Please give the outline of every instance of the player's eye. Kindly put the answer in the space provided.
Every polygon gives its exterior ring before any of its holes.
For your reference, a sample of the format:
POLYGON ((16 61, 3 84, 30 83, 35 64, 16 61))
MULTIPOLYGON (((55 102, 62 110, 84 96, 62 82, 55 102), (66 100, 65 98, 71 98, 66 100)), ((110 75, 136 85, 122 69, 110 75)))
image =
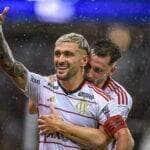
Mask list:
POLYGON ((55 51, 54 55, 57 57, 60 57, 61 53, 59 51, 55 51))
POLYGON ((94 72, 99 73, 103 72, 104 70, 102 68, 94 67, 93 70, 94 72))
POLYGON ((69 51, 65 51, 64 54, 65 57, 70 57, 74 56, 74 53, 73 53, 69 51))

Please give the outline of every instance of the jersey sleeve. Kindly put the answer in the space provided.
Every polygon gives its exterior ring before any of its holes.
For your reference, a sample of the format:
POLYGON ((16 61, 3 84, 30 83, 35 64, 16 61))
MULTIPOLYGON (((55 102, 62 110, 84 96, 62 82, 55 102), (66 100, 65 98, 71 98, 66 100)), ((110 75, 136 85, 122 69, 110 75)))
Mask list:
POLYGON ((128 93, 127 98, 127 104, 125 105, 118 105, 118 109, 119 108, 121 112, 121 116, 126 120, 130 111, 132 107, 133 101, 132 102, 132 98, 128 93))
POLYGON ((114 137, 114 134, 119 130, 123 128, 126 128, 127 126, 127 125, 123 117, 122 117, 120 109, 118 108, 118 104, 112 100, 110 100, 101 110, 100 112, 99 110, 99 115, 98 120, 99 118, 99 124, 102 125, 105 131, 110 137, 114 137))
MULTIPOLYGON (((120 115, 121 117, 121 112, 119 107, 118 109, 118 104, 111 100, 108 102, 107 102, 105 106, 101 109, 99 108, 98 115, 99 124, 103 125, 108 119, 114 116, 120 115)), ((99 107, 99 105, 97 106, 99 107)))
POLYGON ((34 101, 35 101, 39 100, 40 94, 41 93, 40 90, 41 90, 42 78, 39 74, 31 73, 33 72, 28 72, 27 78, 27 82, 26 86, 25 91, 26 96, 33 100, 34 101))

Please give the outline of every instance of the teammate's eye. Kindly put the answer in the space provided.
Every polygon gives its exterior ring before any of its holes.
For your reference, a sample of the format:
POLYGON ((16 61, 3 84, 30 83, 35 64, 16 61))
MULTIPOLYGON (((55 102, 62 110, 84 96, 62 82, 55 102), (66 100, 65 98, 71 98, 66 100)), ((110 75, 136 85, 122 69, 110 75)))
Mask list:
POLYGON ((95 71, 93 72, 100 73, 104 71, 104 70, 100 68, 96 67, 92 69, 95 71))

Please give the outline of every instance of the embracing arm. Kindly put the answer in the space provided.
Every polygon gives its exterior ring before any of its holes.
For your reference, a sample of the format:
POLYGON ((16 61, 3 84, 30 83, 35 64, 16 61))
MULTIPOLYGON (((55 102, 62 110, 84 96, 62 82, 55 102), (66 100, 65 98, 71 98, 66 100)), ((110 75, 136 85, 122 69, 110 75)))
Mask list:
POLYGON ((114 134, 114 136, 116 140, 116 150, 133 150, 134 144, 134 140, 128 128, 123 128, 119 130, 114 134))
POLYGON ((18 87, 24 90, 25 88, 26 83, 27 79, 27 70, 24 65, 19 62, 15 60, 13 56, 9 46, 8 45, 8 44, 5 39, 2 28, 2 24, 4 21, 4 19, 9 9, 7 6, 0 15, 0 64, 3 70, 17 83, 18 87))
POLYGON ((42 116, 38 119, 39 127, 39 128, 42 132, 47 134, 52 132, 50 131, 57 132, 58 132, 62 134, 66 137, 74 141, 84 148, 94 149, 98 149, 105 150, 109 142, 110 144, 111 139, 110 136, 113 136, 116 141, 116 150, 132 150, 134 145, 134 141, 132 137, 130 132, 126 126, 125 122, 118 116, 116 120, 113 119, 115 118, 109 118, 111 119, 107 121, 105 125, 99 127, 99 129, 84 127, 65 122, 59 118, 60 117, 53 115, 49 115, 51 116, 42 116))
MULTIPOLYGON (((59 132, 63 134, 65 136, 78 143, 82 146, 85 147, 85 146, 90 147, 94 149, 102 149, 100 150, 106 149, 106 147, 110 142, 111 139, 105 131, 104 127, 102 126, 98 129, 83 127, 71 124, 66 124, 68 123, 63 122, 60 127, 60 131, 59 132)), ((116 150, 133 150, 134 145, 134 141, 130 132, 128 128, 121 128, 115 132, 113 136, 116 141, 116 150)))
POLYGON ((103 129, 103 128, 100 127, 99 129, 92 128, 88 127, 84 127, 80 126, 65 122, 58 117, 54 116, 55 115, 51 115, 49 116, 42 116, 38 119, 39 127, 39 128, 43 134, 44 133, 48 134, 52 131, 58 132, 62 134, 66 137, 77 143, 83 148, 88 149, 105 150, 107 145, 110 141, 110 139, 103 129))
POLYGON ((107 145, 110 141, 110 139, 103 129, 103 128, 96 129, 94 128, 83 127, 71 124, 63 123, 62 122, 60 133, 61 133, 65 136, 78 143, 79 143, 80 146, 84 148, 105 150, 107 145))

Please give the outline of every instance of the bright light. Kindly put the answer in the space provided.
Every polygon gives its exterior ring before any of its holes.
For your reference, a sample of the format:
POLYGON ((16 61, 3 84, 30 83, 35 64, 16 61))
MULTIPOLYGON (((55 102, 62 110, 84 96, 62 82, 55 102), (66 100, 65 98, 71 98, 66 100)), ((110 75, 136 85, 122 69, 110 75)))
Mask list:
POLYGON ((80 0, 61 0, 62 2, 72 5, 78 2, 80 0))
POLYGON ((129 29, 122 25, 116 24, 114 25, 112 25, 108 30, 108 36, 112 41, 113 42, 118 45, 121 49, 121 50, 126 51, 128 48, 130 44, 131 40, 130 32, 129 29))
MULTIPOLYGON (((80 0, 61 0, 62 2, 67 3, 72 5, 78 2, 80 0)), ((29 1, 46 1, 44 0, 26 0, 29 1)))
POLYGON ((44 0, 26 0, 29 1, 46 1, 44 0))
POLYGON ((61 23, 64 22, 68 21, 72 17, 74 10, 72 6, 62 2, 63 1, 57 0, 46 0, 44 1, 40 1, 36 2, 35 7, 35 12, 37 16, 40 21, 51 22, 61 23))

